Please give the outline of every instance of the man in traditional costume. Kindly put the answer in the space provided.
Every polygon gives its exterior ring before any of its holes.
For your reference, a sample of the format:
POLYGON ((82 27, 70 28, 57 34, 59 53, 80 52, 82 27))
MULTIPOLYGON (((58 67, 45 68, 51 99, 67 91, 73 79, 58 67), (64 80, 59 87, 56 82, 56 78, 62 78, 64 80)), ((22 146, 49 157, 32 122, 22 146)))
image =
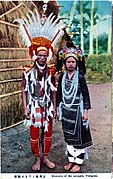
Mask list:
POLYGON ((57 108, 59 105, 59 110, 58 115, 62 122, 62 127, 66 144, 69 163, 65 166, 64 167, 65 170, 69 170, 72 172, 78 172, 85 158, 87 158, 87 148, 91 146, 92 145, 92 141, 89 127, 88 122, 88 109, 90 109, 91 108, 90 99, 88 88, 85 80, 84 75, 83 75, 79 73, 78 64, 78 60, 82 60, 83 52, 78 48, 70 48, 64 47, 58 52, 59 58, 59 60, 62 60, 65 66, 66 70, 59 78, 59 81, 57 95, 57 108))
POLYGON ((54 52, 53 48, 57 39, 59 39, 59 36, 63 35, 61 29, 65 26, 51 13, 48 18, 41 19, 39 14, 37 10, 36 10, 35 14, 32 12, 28 13, 26 18, 16 20, 20 23, 20 34, 27 47, 29 47, 30 54, 34 61, 34 65, 30 68, 28 67, 24 67, 23 80, 23 98, 25 117, 24 123, 26 126, 30 126, 30 139, 32 152, 36 159, 35 163, 32 167, 33 170, 40 170, 41 160, 42 157, 42 162, 48 167, 52 169, 56 165, 48 159, 48 156, 52 142, 52 129, 53 119, 55 116, 56 100, 55 102, 56 97, 55 78, 55 69, 52 65, 50 68, 47 65, 47 60, 51 60, 50 59, 54 52), (44 134, 43 133, 42 146, 40 140, 40 127, 44 134), (43 149, 42 154, 41 153, 40 147, 43 149))

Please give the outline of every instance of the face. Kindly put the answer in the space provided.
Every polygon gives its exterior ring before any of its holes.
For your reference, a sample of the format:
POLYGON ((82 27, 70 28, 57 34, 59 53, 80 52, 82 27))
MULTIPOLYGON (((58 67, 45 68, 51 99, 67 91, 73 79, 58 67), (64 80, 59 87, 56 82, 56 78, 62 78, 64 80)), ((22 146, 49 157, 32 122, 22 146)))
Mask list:
POLYGON ((75 70, 76 66, 76 59, 72 57, 68 57, 66 60, 66 67, 68 71, 72 71, 75 70))
POLYGON ((40 66, 44 66, 46 64, 47 56, 47 52, 43 50, 41 52, 40 50, 37 54, 37 56, 36 63, 37 61, 40 66))

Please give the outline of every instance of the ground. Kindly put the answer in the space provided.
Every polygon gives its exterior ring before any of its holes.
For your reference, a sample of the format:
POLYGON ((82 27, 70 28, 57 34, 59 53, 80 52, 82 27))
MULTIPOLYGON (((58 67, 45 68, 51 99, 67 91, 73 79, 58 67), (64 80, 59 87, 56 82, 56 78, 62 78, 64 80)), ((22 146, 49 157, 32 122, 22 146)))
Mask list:
MULTIPOLYGON (((89 159, 85 161, 81 169, 80 173, 111 173, 112 144, 111 127, 111 83, 106 83, 104 84, 90 84, 88 85, 90 93, 91 98, 92 108, 89 112, 89 122, 92 136, 93 140, 93 146, 89 150, 89 159)), ((1 132, 1 173, 32 173, 31 167, 34 162, 34 158, 31 152, 29 140, 29 129, 24 127, 22 124, 15 127, 1 132)), ((53 128, 53 143, 51 149, 49 157, 56 165, 55 169, 49 169, 45 166, 42 166, 40 173, 63 173, 65 172, 63 168, 66 163, 67 163, 67 159, 65 153, 65 145, 62 132, 61 126, 61 122, 57 121, 53 128)))

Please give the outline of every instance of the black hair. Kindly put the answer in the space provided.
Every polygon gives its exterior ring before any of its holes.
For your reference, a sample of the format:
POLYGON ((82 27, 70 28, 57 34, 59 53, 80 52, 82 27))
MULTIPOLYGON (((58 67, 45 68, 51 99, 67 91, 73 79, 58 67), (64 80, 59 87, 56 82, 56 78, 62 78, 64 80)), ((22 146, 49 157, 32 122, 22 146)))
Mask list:
MULTIPOLYGON (((78 66, 79 72, 80 74, 85 75, 86 73, 85 59, 85 56, 82 56, 82 59, 78 58, 78 60, 76 60, 77 64, 76 66, 78 66)), ((63 65, 65 65, 66 60, 62 59, 59 59, 59 55, 58 54, 61 49, 60 48, 57 54, 57 58, 56 69, 58 72, 62 70, 63 65)))

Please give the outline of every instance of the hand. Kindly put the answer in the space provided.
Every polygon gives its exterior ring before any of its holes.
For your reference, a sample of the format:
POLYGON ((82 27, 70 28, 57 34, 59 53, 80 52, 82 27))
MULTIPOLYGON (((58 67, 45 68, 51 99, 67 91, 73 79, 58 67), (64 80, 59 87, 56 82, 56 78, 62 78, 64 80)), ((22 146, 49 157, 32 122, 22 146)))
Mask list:
POLYGON ((30 112, 29 114, 29 109, 26 107, 24 110, 24 114, 25 114, 24 118, 29 118, 30 112))
POLYGON ((59 121, 59 108, 57 107, 56 119, 59 121))
POLYGON ((54 108, 53 113, 53 117, 56 118, 56 114, 57 116, 56 111, 54 108))
POLYGON ((85 108, 83 116, 83 120, 86 121, 88 120, 88 110, 86 109, 85 108))

